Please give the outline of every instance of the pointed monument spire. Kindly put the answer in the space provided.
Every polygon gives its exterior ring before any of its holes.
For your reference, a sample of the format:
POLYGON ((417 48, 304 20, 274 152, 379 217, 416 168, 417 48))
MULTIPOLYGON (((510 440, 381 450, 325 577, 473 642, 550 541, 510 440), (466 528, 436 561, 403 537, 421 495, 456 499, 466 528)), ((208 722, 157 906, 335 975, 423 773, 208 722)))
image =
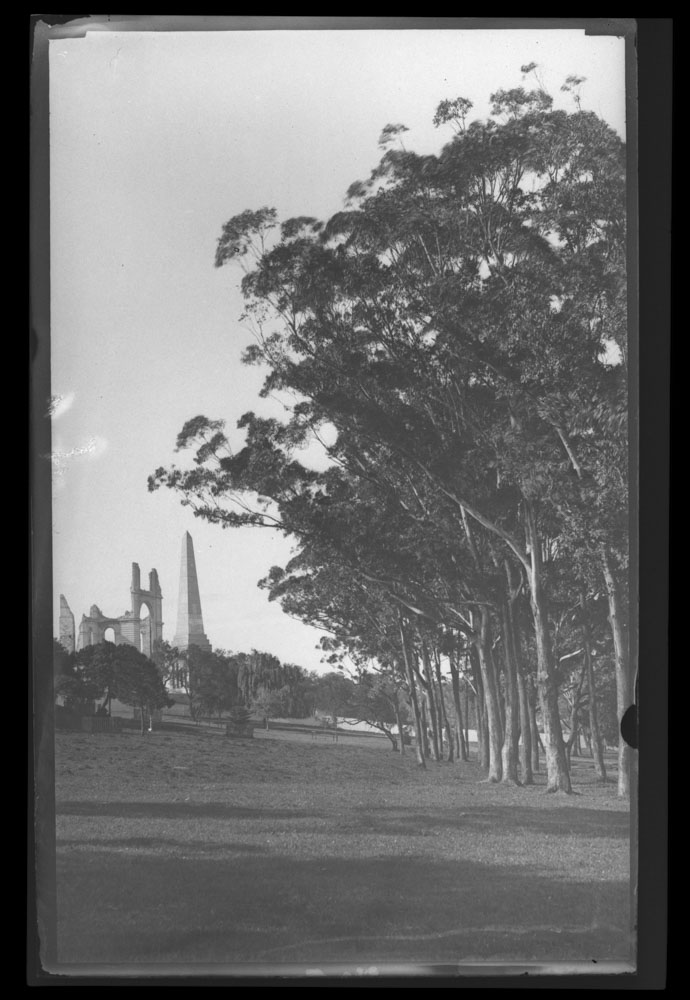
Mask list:
POLYGON ((67 601, 65 597, 61 593, 60 600, 59 633, 61 645, 70 653, 75 651, 75 620, 67 601))
POLYGON ((187 649, 191 644, 203 650, 211 651, 211 645, 204 631, 192 536, 186 531, 182 541, 177 629, 171 645, 181 650, 187 649))

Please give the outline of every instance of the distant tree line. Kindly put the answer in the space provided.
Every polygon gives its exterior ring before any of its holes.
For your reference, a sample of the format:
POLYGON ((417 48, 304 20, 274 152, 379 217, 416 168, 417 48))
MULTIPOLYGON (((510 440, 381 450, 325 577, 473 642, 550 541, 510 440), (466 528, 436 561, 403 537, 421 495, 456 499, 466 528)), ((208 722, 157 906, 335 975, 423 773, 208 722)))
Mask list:
POLYGON ((111 701, 115 699, 138 710, 143 733, 147 719, 156 710, 172 706, 173 702, 166 689, 160 671, 155 663, 131 645, 106 642, 86 647, 78 652, 69 653, 54 639, 54 685, 56 698, 60 699, 65 709, 79 715, 92 713, 97 702, 101 703, 96 712, 109 714, 111 701))
POLYGON ((181 652, 163 641, 154 654, 165 681, 175 678, 175 686, 185 691, 189 705, 190 715, 194 718, 219 716, 236 706, 243 706, 264 717, 303 718, 314 713, 314 681, 305 669, 292 664, 284 664, 274 655, 253 650, 249 653, 232 653, 220 649, 205 651, 193 645, 181 652))
MULTIPOLYGON (((183 652, 163 641, 157 643, 151 660, 130 645, 104 642, 70 654, 54 639, 55 694, 66 708, 78 714, 90 714, 95 710, 108 713, 113 699, 142 710, 142 716, 175 704, 170 688, 183 692, 190 716, 194 720, 222 716, 240 708, 267 721, 273 718, 302 719, 314 716, 318 709, 333 717, 336 725, 338 716, 348 715, 352 719, 364 719, 372 713, 360 686, 338 674, 320 675, 293 664, 284 664, 274 655, 253 650, 249 653, 231 653, 221 650, 205 651, 193 645, 183 652)), ((381 720, 385 726, 387 713, 380 707, 381 720)))
MULTIPOLYGON (((574 99, 573 113, 557 110, 541 86, 496 91, 487 120, 470 120, 471 102, 463 98, 440 102, 433 123, 453 133, 438 155, 418 155, 405 147, 405 125, 389 124, 380 135, 382 158, 370 177, 349 187, 345 209, 326 222, 304 216, 279 223, 274 209, 248 210, 225 223, 216 250, 216 266, 237 265, 255 340, 244 359, 267 370, 262 394, 295 401, 282 422, 247 412, 237 424, 247 435, 241 450, 231 450, 222 421, 196 416, 178 434, 177 449, 194 449, 191 468, 158 468, 148 488, 171 487, 202 518, 225 527, 252 525, 278 530, 295 541, 295 556, 286 566, 274 568, 262 585, 287 613, 324 630, 334 665, 349 659, 357 671, 377 678, 371 695, 406 705, 413 721, 418 759, 465 756, 468 713, 473 712, 481 759, 491 781, 531 784, 543 748, 548 791, 571 792, 570 761, 584 740, 605 780, 604 740, 618 740, 618 792, 630 794, 631 750, 618 735, 618 722, 634 698, 629 638, 626 213, 625 145, 608 125, 580 104, 582 79, 572 76, 562 86, 574 99), (299 461, 300 449, 318 440, 330 462, 323 472, 299 461)), ((522 67, 525 81, 537 68, 522 67)))

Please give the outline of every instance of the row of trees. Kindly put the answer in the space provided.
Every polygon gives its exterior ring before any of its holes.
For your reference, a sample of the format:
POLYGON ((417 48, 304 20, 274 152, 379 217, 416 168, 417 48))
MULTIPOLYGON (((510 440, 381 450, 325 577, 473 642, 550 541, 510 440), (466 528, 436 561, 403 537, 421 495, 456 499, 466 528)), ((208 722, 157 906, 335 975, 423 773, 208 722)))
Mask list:
MULTIPOLYGON (((441 732, 462 731, 461 678, 471 684, 478 700, 477 729, 490 780, 530 783, 538 740, 543 740, 549 791, 570 792, 569 755, 584 727, 603 778, 600 688, 614 671, 617 720, 633 700, 628 638, 627 318, 624 143, 601 119, 581 108, 578 78, 570 77, 563 88, 576 94, 574 113, 557 110, 544 90, 517 88, 492 94, 490 118, 470 121, 471 103, 463 97, 440 103, 433 123, 455 133, 437 155, 416 155, 403 145, 404 125, 388 125, 381 134, 382 159, 368 180, 351 185, 346 209, 324 223, 308 216, 278 224, 275 210, 246 211, 225 224, 217 246, 215 266, 240 265, 247 320, 257 340, 244 359, 268 367, 263 392, 292 402, 284 422, 247 413, 239 421, 247 443, 234 455, 220 421, 196 416, 178 434, 177 449, 195 449, 193 468, 160 468, 150 477, 149 488, 172 487, 199 516, 228 528, 247 525, 276 528, 297 540, 297 553, 287 566, 273 569, 263 585, 288 613, 326 630, 332 656, 346 656, 407 696, 418 734, 432 733, 431 754, 441 753, 441 732), (299 462, 299 448, 320 440, 329 460, 324 472, 299 462), (452 693, 452 713, 442 695, 444 672, 452 693)), ((618 793, 630 793, 630 749, 619 741, 618 793)), ((416 743, 421 765, 428 753, 422 738, 416 743)))

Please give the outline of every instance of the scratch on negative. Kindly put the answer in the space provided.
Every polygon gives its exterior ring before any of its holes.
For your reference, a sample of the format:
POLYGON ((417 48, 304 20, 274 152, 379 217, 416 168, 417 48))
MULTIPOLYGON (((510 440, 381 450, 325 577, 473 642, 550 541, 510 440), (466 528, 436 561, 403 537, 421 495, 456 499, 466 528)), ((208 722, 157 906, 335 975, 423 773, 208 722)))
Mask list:
POLYGON ((411 941, 430 940, 477 933, 497 933, 521 935, 544 933, 573 934, 585 934, 605 930, 618 932, 621 928, 610 925, 603 925, 595 922, 587 926, 579 925, 557 928, 552 925, 542 925, 523 927, 518 927, 507 925, 497 925, 481 927, 459 927, 437 932, 427 933, 379 935, 358 935, 339 937, 323 938, 281 946, 263 951, 261 955, 265 955, 307 946, 360 941, 411 941))
POLYGON ((69 460, 82 455, 93 454, 97 449, 99 445, 99 441, 95 437, 90 439, 83 447, 76 447, 64 452, 56 451, 46 455, 44 457, 52 462, 55 474, 59 477, 63 475, 69 460))

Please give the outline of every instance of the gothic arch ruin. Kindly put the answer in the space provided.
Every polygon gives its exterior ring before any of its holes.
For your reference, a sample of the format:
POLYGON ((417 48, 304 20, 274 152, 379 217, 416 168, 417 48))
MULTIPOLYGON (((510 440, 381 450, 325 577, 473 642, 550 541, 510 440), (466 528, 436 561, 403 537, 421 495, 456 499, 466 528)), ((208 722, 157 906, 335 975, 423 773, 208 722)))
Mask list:
POLYGON ((146 655, 151 657, 156 642, 162 640, 163 621, 162 616, 162 594, 156 568, 149 573, 148 589, 142 589, 139 565, 133 562, 130 592, 132 608, 116 619, 106 616, 96 604, 92 605, 88 615, 83 615, 79 627, 78 636, 75 636, 74 617, 63 595, 60 601, 60 638, 65 648, 79 650, 105 641, 105 633, 110 627, 113 631, 115 644, 127 643, 134 646, 146 655), (144 605, 148 610, 148 616, 141 618, 141 610, 144 605))

